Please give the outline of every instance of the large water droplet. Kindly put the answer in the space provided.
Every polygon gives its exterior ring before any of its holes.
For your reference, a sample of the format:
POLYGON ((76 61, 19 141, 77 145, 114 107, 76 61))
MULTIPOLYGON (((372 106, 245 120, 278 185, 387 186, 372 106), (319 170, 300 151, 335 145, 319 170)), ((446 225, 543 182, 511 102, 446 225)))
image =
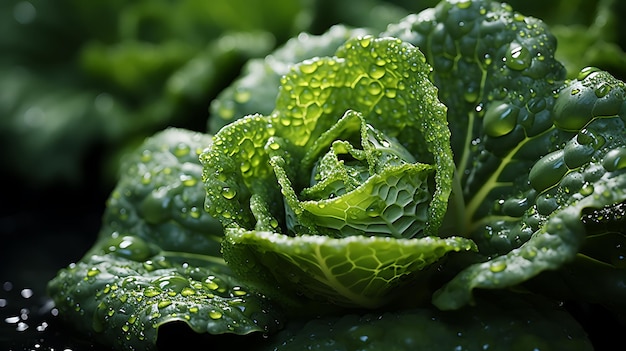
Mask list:
POLYGON ((218 319, 222 317, 222 312, 215 310, 211 310, 209 313, 209 317, 213 319, 218 319))
POLYGON ((610 172, 626 168, 626 148, 619 148, 611 150, 607 153, 603 159, 602 164, 605 169, 610 172))
POLYGON ((156 249, 152 247, 145 241, 139 237, 114 235, 103 245, 105 253, 114 253, 115 255, 135 261, 140 262, 144 261, 151 257, 156 253, 156 249))
POLYGON ((503 271, 506 269, 507 265, 506 263, 501 261, 490 263, 489 270, 494 273, 498 273, 503 271))
POLYGON ((223 187, 221 193, 224 198, 229 200, 234 198, 235 197, 237 193, 235 189, 230 187, 223 187))
POLYGON ((549 188, 557 184, 566 173, 568 169, 564 159, 564 150, 557 150, 545 156, 534 164, 529 173, 529 179, 532 187, 540 192, 549 188))
POLYGON ((526 48, 516 43, 511 43, 510 47, 505 56, 505 63, 508 68, 515 70, 523 70, 531 66, 532 59, 530 51, 526 48))
POLYGON ((385 75, 386 71, 384 67, 376 65, 372 65, 370 68, 370 72, 369 73, 370 77, 377 80, 381 78, 385 75))
POLYGON ((516 127, 519 110, 517 107, 506 103, 493 102, 485 112, 483 119, 483 127, 486 134, 493 137, 497 137, 505 135, 511 132, 516 127))

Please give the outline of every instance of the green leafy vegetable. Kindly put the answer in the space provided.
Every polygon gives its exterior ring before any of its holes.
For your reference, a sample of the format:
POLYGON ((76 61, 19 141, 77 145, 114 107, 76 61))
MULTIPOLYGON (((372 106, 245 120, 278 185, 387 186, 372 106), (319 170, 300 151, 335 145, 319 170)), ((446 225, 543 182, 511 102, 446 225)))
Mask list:
POLYGON ((148 140, 123 162, 124 173, 108 202, 98 243, 79 262, 61 271, 49 286, 63 314, 74 316, 82 331, 93 331, 106 342, 128 348, 121 340, 130 339, 133 347, 153 347, 158 327, 171 321, 184 321, 196 332, 244 334, 259 332, 270 338, 258 349, 318 349, 443 348, 592 348, 584 331, 556 301, 566 300, 605 305, 622 320, 626 314, 624 207, 626 203, 626 84, 606 71, 589 66, 572 75, 556 57, 556 39, 541 20, 521 14, 508 5, 488 0, 442 0, 438 5, 390 24, 383 33, 337 26, 320 36, 302 34, 263 60, 252 60, 241 76, 213 102, 208 126, 214 136, 171 128, 148 140))
POLYGON ((376 306, 384 302, 384 294, 397 286, 402 278, 423 269, 441 258, 447 252, 473 249, 473 243, 463 238, 442 239, 424 236, 435 234, 442 221, 451 187, 453 165, 445 118, 445 107, 438 102, 435 89, 427 78, 430 69, 420 51, 396 39, 377 39, 367 36, 349 41, 332 57, 307 60, 297 65, 283 79, 276 109, 268 116, 248 116, 225 127, 216 134, 213 146, 201 155, 207 192, 206 210, 224 223, 226 230, 226 261, 240 261, 242 256, 264 264, 270 273, 258 274, 256 269, 247 272, 249 265, 234 265, 240 274, 261 284, 269 275, 277 278, 294 276, 298 292, 346 305, 376 306), (384 236, 386 240, 375 239, 363 248, 363 238, 355 240, 353 236, 384 236), (402 138, 400 131, 406 132, 412 138, 402 138), (268 258, 270 254, 279 256, 280 260, 268 258), (407 243, 403 239, 416 237, 407 243))

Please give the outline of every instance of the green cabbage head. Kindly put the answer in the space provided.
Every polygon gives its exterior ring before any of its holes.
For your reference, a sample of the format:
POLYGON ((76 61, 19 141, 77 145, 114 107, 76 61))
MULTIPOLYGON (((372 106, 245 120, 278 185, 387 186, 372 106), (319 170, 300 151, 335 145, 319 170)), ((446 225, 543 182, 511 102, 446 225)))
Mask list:
POLYGON ((438 237, 452 187, 454 166, 445 106, 437 98, 438 90, 429 79, 431 69, 422 53, 409 43, 393 38, 375 38, 366 36, 349 40, 331 57, 315 58, 301 62, 283 77, 274 111, 268 115, 249 115, 226 126, 215 135, 213 144, 200 155, 207 194, 205 204, 206 210, 221 221, 225 229, 225 238, 222 244, 224 257, 239 274, 264 291, 294 291, 312 298, 342 305, 374 307, 382 304, 385 296, 400 285, 417 280, 450 251, 466 251, 476 249, 472 240, 459 237, 438 237))

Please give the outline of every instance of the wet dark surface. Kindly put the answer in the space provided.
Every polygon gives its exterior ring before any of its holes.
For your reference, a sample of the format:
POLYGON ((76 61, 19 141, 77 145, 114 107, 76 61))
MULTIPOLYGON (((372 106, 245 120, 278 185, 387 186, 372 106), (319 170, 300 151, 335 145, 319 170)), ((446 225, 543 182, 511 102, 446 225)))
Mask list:
POLYGON ((79 259, 94 242, 99 227, 107 190, 92 187, 71 185, 50 187, 30 188, 21 187, 18 179, 6 179, 1 180, 4 186, 0 210, 0 350, 48 350, 52 351, 75 350, 108 350, 76 334, 62 322, 52 301, 46 294, 46 285, 58 270, 79 259))

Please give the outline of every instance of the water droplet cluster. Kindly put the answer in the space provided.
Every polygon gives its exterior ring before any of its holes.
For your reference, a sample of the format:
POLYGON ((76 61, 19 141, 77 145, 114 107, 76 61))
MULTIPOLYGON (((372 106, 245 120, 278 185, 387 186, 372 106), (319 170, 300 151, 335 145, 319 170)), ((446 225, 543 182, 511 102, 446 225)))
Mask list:
POLYGON ((222 264, 208 263, 198 266, 157 255, 146 257, 141 248, 148 246, 139 239, 130 244, 140 246, 132 250, 135 254, 127 257, 91 255, 61 271, 50 286, 60 312, 70 320, 74 320, 79 330, 88 331, 92 330, 109 343, 114 339, 117 346, 129 344, 141 349, 153 347, 156 341, 158 327, 168 322, 181 321, 197 332, 247 334, 251 332, 267 333, 280 327, 280 314, 276 307, 271 307, 264 297, 247 291, 232 277, 229 269, 222 264), (84 315, 91 315, 92 325, 84 325, 84 315))
MULTIPOLYGON (((565 69, 554 57, 556 42, 544 23, 537 19, 514 12, 509 5, 493 2, 442 2, 434 8, 415 15, 410 15, 397 24, 389 26, 386 34, 411 42, 424 52, 428 61, 433 67, 432 77, 440 92, 440 97, 447 106, 452 135, 453 150, 465 150, 455 154, 457 164, 464 175, 465 193, 468 198, 480 190, 489 174, 497 173, 499 164, 518 148, 525 138, 543 137, 553 126, 552 105, 559 86, 565 77, 565 69)), ((515 157, 533 159, 537 156, 518 153, 515 157)), ((511 174, 525 172, 522 166, 515 170, 507 170, 511 174)), ((501 186, 505 186, 509 181, 501 181, 501 186)))
MULTIPOLYGON (((306 150, 317 145, 320 136, 336 125, 338 121, 349 109, 362 113, 367 123, 393 138, 401 134, 421 136, 402 139, 402 145, 415 157, 426 162, 436 164, 436 182, 442 184, 451 182, 452 162, 448 140, 449 132, 445 124, 445 108, 437 99, 436 90, 426 75, 431 71, 422 53, 409 44, 393 38, 377 39, 370 36, 351 39, 339 49, 334 57, 318 57, 301 62, 282 78, 276 108, 269 116, 253 115, 247 116, 221 129, 215 136, 213 145, 200 158, 204 166, 203 178, 207 192, 205 206, 208 212, 221 219, 223 225, 252 229, 257 227, 263 218, 274 217, 266 222, 280 222, 279 228, 289 227, 284 223, 289 222, 279 205, 284 197, 294 199, 310 177, 310 167, 298 164, 306 150), (254 208, 251 204, 271 205, 270 211, 254 208), (284 172, 286 176, 275 179, 275 172, 284 172)), ((447 198, 445 194, 434 194, 432 208, 439 211, 429 218, 441 219, 447 198)), ((278 229, 273 225, 269 230, 278 229)), ((301 209, 291 208, 296 212, 301 209)))
POLYGON ((273 111, 280 84, 280 78, 289 71, 294 64, 316 57, 332 56, 338 48, 349 38, 367 35, 369 31, 361 28, 351 28, 341 25, 335 25, 322 35, 301 34, 291 39, 264 59, 250 59, 243 69, 242 76, 219 94, 217 98, 212 101, 210 108, 209 131, 214 134, 227 124, 245 116, 259 113, 267 115, 273 111))
POLYGON ((204 185, 201 180, 202 170, 199 160, 199 155, 205 147, 212 143, 210 135, 171 128, 163 131, 149 138, 133 153, 127 155, 122 164, 119 182, 107 201, 107 206, 103 218, 102 236, 109 236, 112 232, 123 236, 128 233, 154 243, 165 250, 179 250, 181 230, 196 243, 195 250, 202 253, 219 253, 219 244, 217 240, 221 235, 221 224, 204 210, 204 185))

